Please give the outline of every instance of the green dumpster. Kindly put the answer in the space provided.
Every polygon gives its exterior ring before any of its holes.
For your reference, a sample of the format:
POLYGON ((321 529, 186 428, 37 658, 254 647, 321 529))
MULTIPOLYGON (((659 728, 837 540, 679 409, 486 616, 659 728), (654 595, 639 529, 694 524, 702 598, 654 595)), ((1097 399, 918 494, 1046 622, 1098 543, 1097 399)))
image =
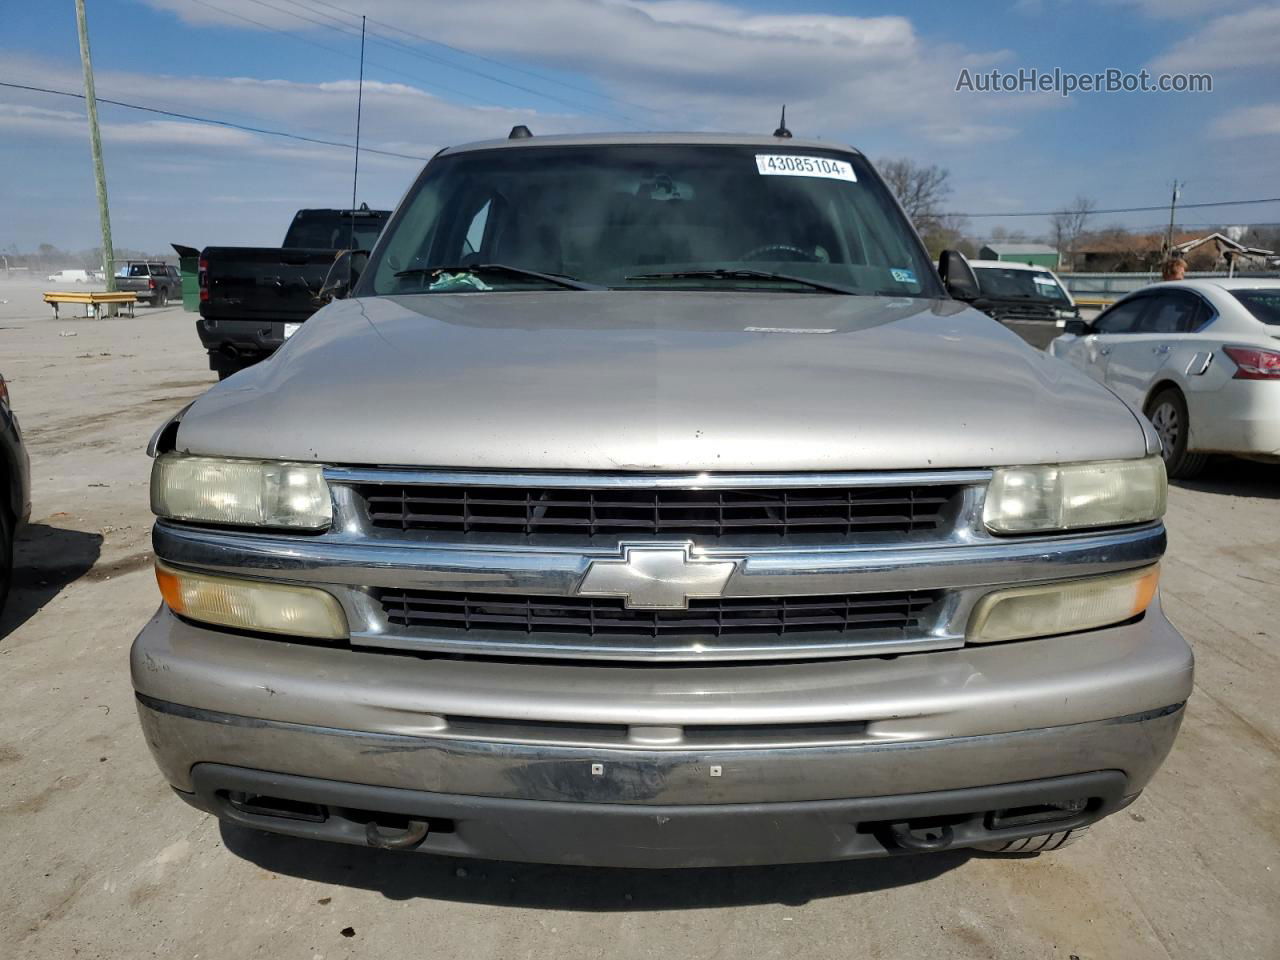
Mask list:
POLYGON ((179 258, 179 265, 182 281, 182 298, 184 311, 198 312, 199 306, 198 266, 199 258, 199 249, 177 244, 171 244, 179 258))

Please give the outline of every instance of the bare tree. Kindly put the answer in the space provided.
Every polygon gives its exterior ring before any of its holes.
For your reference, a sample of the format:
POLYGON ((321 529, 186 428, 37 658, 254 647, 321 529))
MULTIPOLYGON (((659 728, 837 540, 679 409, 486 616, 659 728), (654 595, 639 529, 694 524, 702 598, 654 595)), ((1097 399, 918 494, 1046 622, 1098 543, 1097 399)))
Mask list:
POLYGON ((949 182, 949 171, 936 165, 922 166, 907 158, 887 159, 877 162, 877 168, 919 232, 925 234, 938 227, 943 217, 942 204, 952 192, 949 182))
POLYGON ((959 249, 967 258, 976 256, 978 246, 965 236, 968 224, 967 219, 953 214, 945 214, 938 217, 926 218, 924 224, 920 229, 921 237, 931 257, 935 258, 945 249, 959 249))
POLYGON ((1074 201, 1064 210, 1054 214, 1050 220, 1051 234, 1060 259, 1067 269, 1073 269, 1076 246, 1096 206, 1092 198, 1078 194, 1074 201))

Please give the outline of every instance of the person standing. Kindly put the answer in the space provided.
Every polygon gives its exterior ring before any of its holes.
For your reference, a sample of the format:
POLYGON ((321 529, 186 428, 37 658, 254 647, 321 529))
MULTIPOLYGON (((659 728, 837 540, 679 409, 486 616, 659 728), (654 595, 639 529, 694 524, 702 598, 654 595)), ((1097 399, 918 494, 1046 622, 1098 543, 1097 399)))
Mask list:
POLYGON ((1187 265, 1185 260, 1180 257, 1175 256, 1167 260, 1164 264, 1162 270, 1162 281, 1179 281, 1184 279, 1187 265))

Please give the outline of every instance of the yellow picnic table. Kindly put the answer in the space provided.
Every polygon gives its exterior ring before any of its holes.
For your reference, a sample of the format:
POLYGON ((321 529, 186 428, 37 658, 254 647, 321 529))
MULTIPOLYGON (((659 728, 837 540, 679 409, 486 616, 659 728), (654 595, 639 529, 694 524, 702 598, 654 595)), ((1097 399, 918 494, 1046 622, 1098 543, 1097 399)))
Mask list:
POLYGON ((49 291, 43 294, 43 300, 53 306, 56 320, 59 316, 59 304, 84 304, 86 308, 84 316, 91 316, 100 320, 104 306, 115 305, 128 307, 128 316, 133 317, 137 296, 132 292, 76 291, 59 292, 49 291))

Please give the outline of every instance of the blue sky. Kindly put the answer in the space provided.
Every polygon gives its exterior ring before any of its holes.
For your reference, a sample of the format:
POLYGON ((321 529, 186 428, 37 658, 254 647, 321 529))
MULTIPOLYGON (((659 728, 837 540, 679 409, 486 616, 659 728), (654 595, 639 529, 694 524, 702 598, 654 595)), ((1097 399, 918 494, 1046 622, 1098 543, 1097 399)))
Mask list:
MULTIPOLYGON (((1185 180, 1184 202, 1280 196, 1275 160, 1280 135, 1280 6, 1248 0, 1003 0, 987 3, 716 0, 449 0, 88 0, 99 96, 346 142, 353 134, 359 12, 369 15, 363 143, 419 157, 448 144, 502 134, 517 121, 542 132, 612 129, 771 130, 783 100, 796 133, 852 143, 873 157, 906 156, 951 170, 953 210, 1010 213, 1058 208, 1083 193, 1103 207, 1163 204, 1172 179, 1185 180), (1107 69, 1209 72, 1215 85, 1212 94, 983 94, 954 92, 959 70, 1054 68, 1083 73, 1107 69)), ((104 105, 102 119, 116 243, 164 251, 169 243, 278 243, 295 208, 349 203, 351 152, 163 118, 104 105)), ((97 228, 83 108, 78 100, 0 89, 0 249, 49 242, 74 249, 96 244, 97 228)), ((74 91, 81 87, 73 8, 67 3, 11 5, 0 40, 0 80, 74 91)), ((393 205, 421 167, 420 161, 363 155, 360 197, 373 205, 393 205)), ((1280 203, 1186 212, 1182 224, 1280 222, 1280 203)), ((1041 232, 1043 218, 973 219, 970 232, 983 236, 995 226, 1041 232)), ((1154 226, 1161 214, 1099 216, 1092 225, 1154 226)))

